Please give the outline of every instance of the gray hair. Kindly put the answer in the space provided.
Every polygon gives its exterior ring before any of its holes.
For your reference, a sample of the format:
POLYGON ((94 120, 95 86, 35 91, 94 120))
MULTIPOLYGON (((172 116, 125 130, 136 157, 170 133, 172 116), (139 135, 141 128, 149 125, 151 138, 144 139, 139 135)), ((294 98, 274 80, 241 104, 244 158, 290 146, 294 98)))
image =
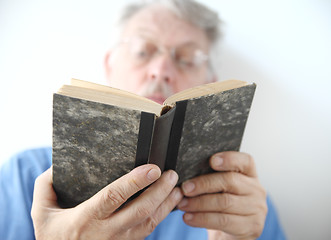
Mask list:
MULTIPOLYGON (((199 28, 204 31, 211 46, 209 55, 210 59, 209 63, 210 65, 211 75, 218 75, 214 70, 217 64, 218 46, 220 40, 222 36, 220 28, 221 22, 217 12, 214 11, 202 4, 193 0, 142 0, 133 2, 125 6, 119 16, 116 28, 117 33, 115 35, 119 36, 120 32, 123 28, 129 19, 139 11, 145 8, 155 4, 160 4, 172 11, 177 16, 187 22, 199 28)), ((116 37, 112 40, 116 41, 116 37)))
POLYGON ((123 10, 122 15, 119 20, 119 24, 123 26, 132 16, 140 10, 154 4, 161 4, 169 9, 179 17, 204 31, 208 39, 212 45, 219 40, 221 34, 219 29, 220 21, 217 12, 213 11, 200 3, 193 0, 147 0, 133 3, 126 6, 123 10))

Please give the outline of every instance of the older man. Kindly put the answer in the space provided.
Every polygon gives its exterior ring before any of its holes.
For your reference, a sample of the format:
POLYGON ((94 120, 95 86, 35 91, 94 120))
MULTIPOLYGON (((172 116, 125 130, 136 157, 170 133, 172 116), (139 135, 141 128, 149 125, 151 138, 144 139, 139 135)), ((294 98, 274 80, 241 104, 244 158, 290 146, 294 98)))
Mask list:
MULTIPOLYGON (((273 208, 266 196, 265 191, 258 180, 253 158, 249 155, 238 152, 215 153, 210 160, 211 167, 217 172, 189 180, 182 185, 180 189, 175 187, 178 177, 176 173, 171 170, 161 174, 160 169, 154 165, 140 166, 107 186, 90 199, 74 208, 62 209, 57 205, 55 192, 52 187, 50 148, 27 151, 17 156, 1 168, 1 181, 2 187, 0 207, 5 212, 0 226, 1 234, 10 239, 33 239, 34 235, 38 239, 207 239, 255 239, 261 235, 261 239, 283 239, 284 237, 273 208), (148 186, 147 190, 123 208, 118 209, 128 198, 148 186), (29 215, 33 188, 32 221, 29 215), (177 206, 181 211, 171 211, 177 206), (34 189, 32 182, 37 178, 34 189)), ((218 80, 212 69, 213 64, 208 56, 218 38, 218 15, 195 2, 174 0, 131 5, 127 7, 120 22, 121 29, 119 40, 106 55, 105 68, 109 85, 140 94, 160 103, 172 94, 190 87, 218 80)))

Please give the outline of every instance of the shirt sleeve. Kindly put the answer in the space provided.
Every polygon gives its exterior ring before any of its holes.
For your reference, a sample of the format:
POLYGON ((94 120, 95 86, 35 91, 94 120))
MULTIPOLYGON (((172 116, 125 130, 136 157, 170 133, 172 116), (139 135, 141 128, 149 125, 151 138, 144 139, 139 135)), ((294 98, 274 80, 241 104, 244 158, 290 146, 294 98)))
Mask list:
POLYGON ((0 228, 1 238, 9 240, 13 239, 35 239, 34 234, 33 225, 30 213, 32 204, 34 183, 35 179, 43 172, 51 166, 51 148, 46 148, 44 149, 37 149, 26 151, 16 155, 1 165, 0 170, 0 228))
POLYGON ((277 240, 285 240, 286 236, 284 232, 278 217, 276 209, 271 200, 270 196, 268 196, 267 199, 268 212, 266 218, 263 232, 262 233, 258 240, 270 240, 268 239, 277 240))

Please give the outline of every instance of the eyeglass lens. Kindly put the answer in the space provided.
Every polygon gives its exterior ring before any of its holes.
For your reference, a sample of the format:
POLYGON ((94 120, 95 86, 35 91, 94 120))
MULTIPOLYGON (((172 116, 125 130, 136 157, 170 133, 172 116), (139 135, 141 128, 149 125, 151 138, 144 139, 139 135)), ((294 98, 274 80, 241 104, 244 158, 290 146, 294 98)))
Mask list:
POLYGON ((206 55, 200 50, 195 46, 189 44, 181 46, 167 50, 164 50, 167 48, 161 48, 151 41, 146 40, 144 39, 136 38, 126 42, 129 44, 130 52, 131 57, 134 63, 138 65, 140 64, 144 64, 148 62, 153 59, 157 55, 163 53, 165 51, 169 52, 172 59, 176 66, 180 69, 186 69, 190 68, 197 67, 206 60, 206 55))

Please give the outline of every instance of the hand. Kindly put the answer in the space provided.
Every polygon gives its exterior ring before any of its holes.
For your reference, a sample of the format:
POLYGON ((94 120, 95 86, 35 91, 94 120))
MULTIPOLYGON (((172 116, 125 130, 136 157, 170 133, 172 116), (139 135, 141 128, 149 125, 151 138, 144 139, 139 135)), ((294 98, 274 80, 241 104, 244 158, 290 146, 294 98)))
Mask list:
POLYGON ((266 192, 259 182, 257 177, 256 170, 253 158, 247 154, 238 152, 224 152, 213 155, 210 160, 211 167, 218 172, 197 177, 187 181, 182 184, 182 189, 186 197, 179 203, 178 208, 186 212, 184 215, 184 220, 188 225, 220 231, 208 231, 210 238, 217 239, 255 239, 262 233, 267 211, 266 196, 266 192))
POLYGON ((73 208, 65 209, 61 209, 57 204, 57 198, 52 186, 52 172, 50 168, 36 179, 31 213, 35 231, 36 239, 143 239, 151 233, 155 228, 171 211, 180 201, 183 197, 179 188, 174 188, 178 179, 178 175, 173 171, 168 171, 161 175, 160 169, 156 165, 149 164, 138 167, 107 186, 88 200, 73 208), (126 200, 140 190, 144 188, 155 182, 138 197, 130 202, 121 209, 117 210, 126 200))

